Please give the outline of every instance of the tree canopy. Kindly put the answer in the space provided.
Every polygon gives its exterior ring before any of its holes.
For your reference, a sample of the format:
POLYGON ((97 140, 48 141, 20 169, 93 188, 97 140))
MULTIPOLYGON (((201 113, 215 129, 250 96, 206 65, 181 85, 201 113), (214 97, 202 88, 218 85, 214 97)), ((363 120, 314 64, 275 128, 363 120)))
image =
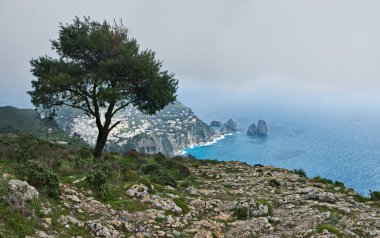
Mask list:
POLYGON ((58 109, 64 105, 82 110, 87 115, 96 119, 96 124, 99 132, 94 152, 95 157, 99 157, 106 142, 109 132, 118 125, 119 121, 113 122, 112 118, 116 113, 131 104, 144 113, 153 114, 175 100, 178 81, 174 78, 174 74, 162 70, 162 62, 156 59, 153 50, 140 50, 136 40, 128 36, 128 29, 120 22, 112 25, 105 20, 101 23, 93 21, 86 17, 82 20, 76 17, 71 24, 60 24, 59 36, 57 40, 51 40, 52 48, 58 54, 58 58, 44 56, 31 60, 31 72, 36 78, 32 83, 33 90, 28 92, 36 109, 48 116, 53 117, 58 109), (101 116, 101 110, 105 108, 105 113, 101 116))

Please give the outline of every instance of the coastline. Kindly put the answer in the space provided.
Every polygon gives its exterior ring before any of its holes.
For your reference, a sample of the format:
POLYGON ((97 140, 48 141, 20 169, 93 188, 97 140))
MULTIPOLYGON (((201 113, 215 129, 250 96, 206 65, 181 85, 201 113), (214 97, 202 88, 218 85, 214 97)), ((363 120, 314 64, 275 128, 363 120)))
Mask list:
POLYGON ((213 140, 208 142, 200 143, 193 144, 188 147, 183 148, 175 153, 175 155, 185 155, 188 153, 184 150, 188 149, 192 149, 196 147, 202 147, 211 145, 216 143, 221 140, 225 139, 225 137, 233 135, 238 133, 238 132, 236 133, 220 134, 216 135, 216 136, 213 140))

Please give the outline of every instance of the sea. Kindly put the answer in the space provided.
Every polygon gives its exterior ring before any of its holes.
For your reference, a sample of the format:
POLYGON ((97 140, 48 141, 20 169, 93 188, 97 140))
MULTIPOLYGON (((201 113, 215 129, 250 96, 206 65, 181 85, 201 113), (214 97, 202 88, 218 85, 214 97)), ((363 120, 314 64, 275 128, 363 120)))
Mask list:
POLYGON ((204 146, 195 146, 191 148, 184 148, 184 153, 192 155, 199 159, 211 159, 223 161, 241 161, 252 165, 256 164, 269 165, 289 169, 303 169, 309 177, 320 176, 331 180, 344 182, 347 187, 351 188, 367 197, 370 191, 380 191, 380 113, 376 104, 368 104, 354 100, 335 102, 326 101, 322 102, 303 100, 299 98, 289 102, 284 98, 274 101, 238 99, 228 100, 223 96, 206 99, 191 94, 181 100, 194 111, 204 122, 209 123, 214 120, 225 122, 230 118, 237 123, 239 132, 204 146), (245 133, 252 123, 257 124, 259 119, 266 120, 268 127, 268 133, 267 137, 249 136, 245 133))

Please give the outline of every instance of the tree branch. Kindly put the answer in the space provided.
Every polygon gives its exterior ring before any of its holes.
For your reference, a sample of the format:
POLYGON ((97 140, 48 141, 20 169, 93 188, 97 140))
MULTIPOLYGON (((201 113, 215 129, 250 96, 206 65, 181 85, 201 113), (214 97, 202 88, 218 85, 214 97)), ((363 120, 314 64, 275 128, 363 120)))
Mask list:
POLYGON ((110 131, 116 127, 116 126, 122 122, 123 121, 118 121, 114 123, 109 129, 109 131, 110 131))
POLYGON ((131 101, 130 101, 124 104, 116 109, 112 112, 112 116, 113 116, 120 110, 126 107, 132 103, 137 102, 135 101, 139 101, 136 99, 131 101))
POLYGON ((82 107, 71 104, 65 103, 62 104, 64 105, 78 109, 82 110, 89 114, 93 114, 91 112, 86 109, 82 107))

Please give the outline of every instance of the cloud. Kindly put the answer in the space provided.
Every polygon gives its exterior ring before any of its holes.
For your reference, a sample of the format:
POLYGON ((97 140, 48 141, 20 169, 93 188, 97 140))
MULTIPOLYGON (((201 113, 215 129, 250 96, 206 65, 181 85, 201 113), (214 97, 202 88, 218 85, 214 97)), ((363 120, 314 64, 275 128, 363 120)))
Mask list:
POLYGON ((28 1, 14 0, 0 3, 0 24, 2 31, 0 42, 0 79, 4 88, 16 95, 23 93, 30 88, 31 75, 29 71, 29 59, 45 54, 52 55, 49 39, 57 38, 58 22, 68 23, 75 16, 89 16, 97 20, 121 19, 143 48, 153 49, 164 63, 165 68, 175 73, 184 85, 192 83, 212 85, 227 90, 249 90, 264 84, 279 88, 294 88, 294 90, 312 90, 324 93, 376 93, 380 88, 380 43, 380 34, 378 30, 380 2, 375 0, 361 1, 348 0, 320 1, 289 0, 233 1, 226 0, 160 1, 155 0, 123 1, 72 1, 56 2, 44 0, 28 1))

